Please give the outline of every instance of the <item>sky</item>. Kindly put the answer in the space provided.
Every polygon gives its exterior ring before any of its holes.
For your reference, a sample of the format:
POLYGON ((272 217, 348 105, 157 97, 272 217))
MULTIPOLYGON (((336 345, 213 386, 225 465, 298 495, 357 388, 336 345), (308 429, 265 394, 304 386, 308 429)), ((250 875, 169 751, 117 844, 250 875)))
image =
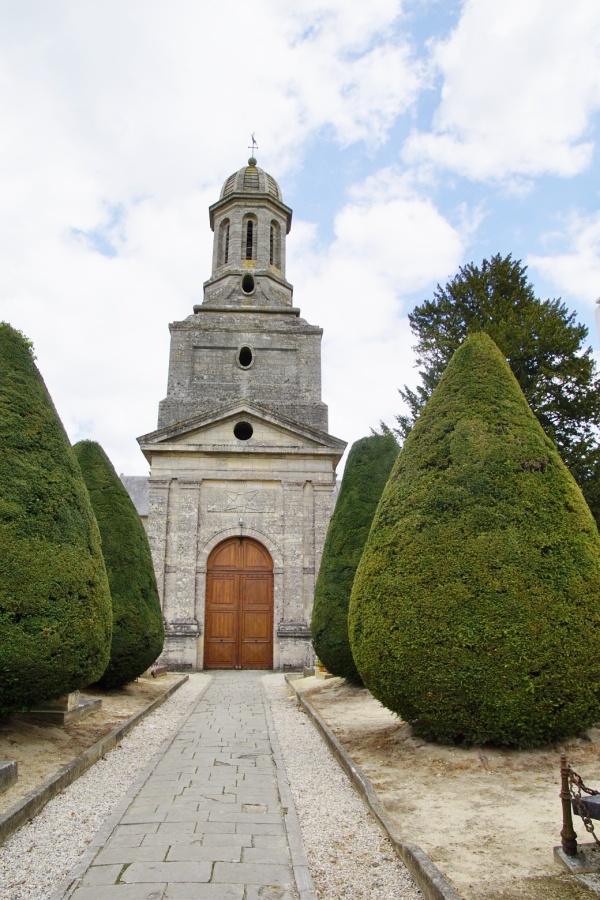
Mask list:
POLYGON ((37 362, 71 441, 97 439, 121 474, 146 475, 149 469, 135 438, 156 429, 158 403, 166 395, 170 323, 190 316, 211 273, 212 234, 207 213, 228 176, 247 163, 252 134, 256 135, 258 164, 277 179, 294 218, 287 242, 287 276, 304 319, 323 328, 323 399, 329 406, 329 431, 351 444, 403 410, 398 388, 418 383, 408 313, 466 265, 500 253, 523 261, 538 298, 559 297, 589 330, 589 341, 600 363, 600 342, 594 316, 600 289, 600 3, 589 0, 373 0, 359 4, 341 0, 222 0, 218 5, 182 0, 0 0, 0 198, 0 316, 34 341, 37 362))

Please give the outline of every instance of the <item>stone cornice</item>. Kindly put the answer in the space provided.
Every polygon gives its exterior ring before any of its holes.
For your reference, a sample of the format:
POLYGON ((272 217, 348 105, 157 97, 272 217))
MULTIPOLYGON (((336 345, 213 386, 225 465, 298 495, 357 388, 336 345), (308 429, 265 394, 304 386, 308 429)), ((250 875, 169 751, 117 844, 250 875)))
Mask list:
MULTIPOLYGON (((157 430, 141 436, 137 439, 142 449, 151 446, 154 451, 161 449, 160 445, 170 444, 171 440, 233 418, 243 414, 248 414, 271 425, 281 428, 316 445, 299 447, 266 444, 262 446, 258 443, 238 446, 233 444, 207 445, 220 448, 212 452, 269 452, 284 455, 289 452, 298 453, 307 453, 327 451, 342 454, 346 446, 345 442, 319 429, 311 427, 280 414, 274 413, 267 408, 242 399, 213 411, 157 430)), ((189 445, 172 444, 170 450, 189 452, 189 445)), ((205 451, 204 444, 201 451, 205 451)))
POLYGON ((214 230, 214 223, 215 213, 223 211, 231 206, 242 205, 249 208, 266 207, 274 207, 282 213, 286 221, 286 234, 290 232, 292 219, 293 210, 280 200, 270 194, 265 193, 236 191, 228 194, 214 203, 209 208, 209 218, 211 230, 214 230))

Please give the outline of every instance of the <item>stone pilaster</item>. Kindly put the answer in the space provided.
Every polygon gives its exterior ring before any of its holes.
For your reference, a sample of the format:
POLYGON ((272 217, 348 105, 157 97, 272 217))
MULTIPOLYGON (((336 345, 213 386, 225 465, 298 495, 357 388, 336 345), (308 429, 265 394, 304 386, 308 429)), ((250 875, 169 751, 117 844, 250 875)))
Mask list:
POLYGON ((323 548, 333 509, 333 493, 335 485, 335 474, 333 474, 333 483, 315 485, 314 490, 314 502, 315 512, 314 516, 315 576, 315 585, 319 570, 322 556, 323 548))
POLYGON ((303 501, 303 482, 293 481, 283 482, 283 520, 284 542, 284 622, 299 622, 304 620, 304 612, 302 600, 303 590, 303 551, 304 532, 303 501))
POLYGON ((179 506, 180 486, 178 478, 174 477, 169 484, 168 495, 168 502, 166 514, 166 538, 163 613, 168 624, 175 623, 179 617, 179 611, 177 605, 177 581, 178 559, 179 523, 179 506))
POLYGON ((147 528, 147 533, 153 561, 159 596, 164 616, 164 597, 166 550, 167 511, 168 507, 169 478, 151 478, 149 484, 149 506, 147 528))
POLYGON ((310 625, 314 597, 315 577, 315 518, 314 487, 312 481, 305 481, 303 488, 303 620, 310 625))

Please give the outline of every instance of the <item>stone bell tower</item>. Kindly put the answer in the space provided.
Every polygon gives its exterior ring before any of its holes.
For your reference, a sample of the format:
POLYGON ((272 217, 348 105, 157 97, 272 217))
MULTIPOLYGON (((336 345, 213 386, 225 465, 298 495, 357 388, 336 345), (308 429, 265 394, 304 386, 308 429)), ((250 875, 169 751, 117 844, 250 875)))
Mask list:
POLYGON ((185 321, 172 323, 167 397, 159 404, 158 429, 137 439, 151 467, 148 531, 166 626, 164 662, 175 668, 293 668, 311 661, 310 626, 315 581, 331 511, 336 468, 346 444, 328 434, 327 406, 321 400, 320 358, 322 330, 305 322, 292 302, 293 287, 285 277, 286 238, 291 226, 292 212, 283 202, 278 183, 251 159, 225 182, 219 200, 208 209, 214 240, 212 275, 204 285, 204 300, 185 321))

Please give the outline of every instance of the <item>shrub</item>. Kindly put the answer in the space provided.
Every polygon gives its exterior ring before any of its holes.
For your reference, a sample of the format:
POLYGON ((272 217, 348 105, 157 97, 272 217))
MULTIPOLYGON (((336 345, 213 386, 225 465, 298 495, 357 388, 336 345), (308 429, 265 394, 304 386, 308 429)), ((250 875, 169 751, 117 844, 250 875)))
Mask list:
POLYGON ((95 442, 85 440, 75 445, 74 450, 87 486, 102 539, 102 549, 108 575, 113 609, 113 632, 109 663, 98 683, 105 688, 119 687, 132 681, 151 665, 162 651, 164 636, 162 617, 148 540, 141 520, 126 490, 101 446, 95 442))
POLYGON ((317 656, 330 672, 359 684, 361 680, 353 659, 348 636, 348 607, 355 573, 360 560, 378 502, 398 452, 398 445, 392 432, 368 436, 353 444, 348 457, 336 506, 328 529, 316 586, 312 620, 313 645, 317 656))
POLYGON ((407 720, 426 738, 441 741, 489 742, 525 747, 575 734, 591 725, 600 715, 600 662, 595 641, 600 623, 600 538, 594 520, 575 482, 529 408, 505 360, 487 334, 470 336, 456 353, 406 441, 384 490, 354 583, 348 627, 354 657, 365 684, 381 702, 407 720))
POLYGON ((102 674, 108 661, 111 631, 111 607, 107 576, 101 552, 98 529, 82 477, 66 434, 32 356, 30 342, 7 324, 0 324, 0 715, 28 708, 90 684, 102 674))

